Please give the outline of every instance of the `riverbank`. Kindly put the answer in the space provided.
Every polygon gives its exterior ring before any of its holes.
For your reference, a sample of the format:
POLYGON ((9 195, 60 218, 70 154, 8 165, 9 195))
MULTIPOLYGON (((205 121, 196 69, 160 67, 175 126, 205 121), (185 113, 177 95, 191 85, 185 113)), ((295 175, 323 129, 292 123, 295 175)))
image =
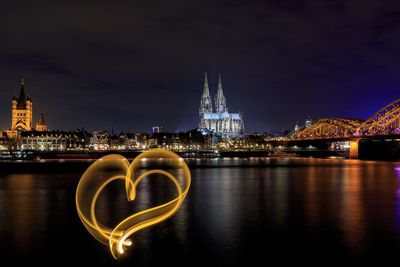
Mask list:
MULTIPOLYGON (((174 151, 183 158, 233 158, 270 157, 296 157, 294 156, 307 157, 323 158, 334 157, 343 157, 343 155, 337 151, 327 150, 299 150, 287 152, 282 151, 260 150, 195 150, 191 151, 174 151)), ((46 160, 50 159, 61 160, 94 160, 110 154, 118 154, 130 159, 135 158, 145 150, 119 150, 111 151, 113 150, 103 151, 43 151, 21 150, 17 150, 13 151, 0 151, 0 160, 46 160)))

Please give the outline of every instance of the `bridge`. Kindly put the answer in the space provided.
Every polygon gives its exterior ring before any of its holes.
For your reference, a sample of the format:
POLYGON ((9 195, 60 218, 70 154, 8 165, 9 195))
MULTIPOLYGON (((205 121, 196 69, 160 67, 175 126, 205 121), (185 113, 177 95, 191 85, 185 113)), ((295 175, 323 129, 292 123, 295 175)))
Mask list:
POLYGON ((400 99, 399 99, 387 105, 365 120, 349 118, 323 118, 315 121, 307 127, 305 126, 289 134, 289 138, 288 139, 291 145, 296 144, 304 145, 305 143, 309 144, 314 142, 319 144, 328 142, 332 145, 336 142, 347 142, 350 153, 350 158, 359 158, 359 142, 376 141, 400 141, 400 99))

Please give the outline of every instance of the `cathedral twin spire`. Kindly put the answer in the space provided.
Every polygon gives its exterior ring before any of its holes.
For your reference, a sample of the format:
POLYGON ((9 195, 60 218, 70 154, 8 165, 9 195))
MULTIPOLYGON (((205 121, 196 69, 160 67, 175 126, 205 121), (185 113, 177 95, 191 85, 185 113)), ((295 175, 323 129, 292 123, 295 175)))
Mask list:
POLYGON ((205 98, 210 97, 209 88, 208 82, 207 73, 205 73, 205 79, 204 83, 203 96, 201 97, 205 98))
MULTIPOLYGON (((210 95, 208 82, 207 73, 205 73, 205 77, 203 93, 201 100, 200 108, 199 110, 200 116, 205 113, 213 113, 213 109, 211 97, 210 95)), ((221 74, 219 74, 218 85, 217 93, 215 97, 215 109, 216 113, 221 113, 228 112, 228 110, 226 106, 226 100, 223 93, 223 89, 222 85, 221 74)))
POLYGON ((219 74, 217 94, 215 98, 215 103, 216 113, 221 113, 228 112, 226 105, 226 100, 223 93, 223 90, 221 78, 221 74, 219 74))
POLYGON ((212 103, 209 90, 207 75, 207 73, 205 73, 205 77, 203 93, 201 100, 199 111, 200 116, 205 113, 212 113, 213 108, 212 107, 212 103))

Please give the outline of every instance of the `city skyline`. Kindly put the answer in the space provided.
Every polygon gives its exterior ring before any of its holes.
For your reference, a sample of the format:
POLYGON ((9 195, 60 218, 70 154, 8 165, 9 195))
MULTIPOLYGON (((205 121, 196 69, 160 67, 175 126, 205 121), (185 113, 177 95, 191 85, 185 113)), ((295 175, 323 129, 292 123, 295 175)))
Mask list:
POLYGON ((2 24, 0 32, 4 37, 0 47, 0 126, 2 130, 9 127, 10 98, 18 93, 18 81, 25 77, 29 94, 42 109, 34 111, 34 121, 40 113, 45 113, 47 122, 54 129, 72 129, 84 127, 90 130, 112 128, 123 131, 149 131, 153 125, 163 125, 167 131, 182 131, 197 127, 198 100, 202 93, 203 75, 207 70, 211 84, 216 84, 219 71, 224 75, 224 86, 228 91, 226 98, 233 110, 239 110, 246 114, 246 132, 263 132, 275 129, 292 129, 297 121, 304 121, 309 114, 312 119, 335 117, 366 119, 380 107, 398 97, 400 44, 396 34, 400 27, 395 17, 400 8, 400 2, 389 5, 374 0, 359 6, 355 1, 328 3, 294 3, 285 1, 250 1, 234 3, 230 1, 204 1, 197 4, 175 1, 157 4, 129 2, 110 5, 102 1, 91 4, 63 2, 55 4, 37 3, 33 6, 7 3, 0 13, 2 24))

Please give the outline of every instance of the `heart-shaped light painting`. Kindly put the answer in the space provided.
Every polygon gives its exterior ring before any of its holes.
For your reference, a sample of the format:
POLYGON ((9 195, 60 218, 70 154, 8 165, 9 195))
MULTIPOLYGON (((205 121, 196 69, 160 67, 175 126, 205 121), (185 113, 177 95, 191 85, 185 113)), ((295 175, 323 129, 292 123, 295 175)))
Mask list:
POLYGON ((114 258, 117 259, 123 254, 127 246, 131 246, 133 242, 128 238, 136 232, 147 227, 157 224, 167 219, 175 214, 182 204, 188 192, 191 181, 191 175, 188 167, 184 160, 175 153, 171 151, 163 149, 152 149, 139 154, 131 163, 123 156, 114 154, 105 156, 95 161, 85 172, 80 179, 76 192, 76 204, 78 213, 82 222, 91 235, 100 242, 108 246, 114 258), (160 174, 171 180, 177 190, 177 196, 169 202, 141 211, 129 216, 116 225, 113 229, 100 223, 96 218, 95 209, 97 199, 104 188, 110 183, 117 180, 124 180, 127 198, 128 201, 134 201, 138 184, 146 177, 153 174, 160 174), (141 161, 146 159, 161 159, 169 166, 181 170, 182 177, 179 179, 166 170, 160 169, 155 169, 146 171, 137 175, 138 169, 141 165, 141 161))

